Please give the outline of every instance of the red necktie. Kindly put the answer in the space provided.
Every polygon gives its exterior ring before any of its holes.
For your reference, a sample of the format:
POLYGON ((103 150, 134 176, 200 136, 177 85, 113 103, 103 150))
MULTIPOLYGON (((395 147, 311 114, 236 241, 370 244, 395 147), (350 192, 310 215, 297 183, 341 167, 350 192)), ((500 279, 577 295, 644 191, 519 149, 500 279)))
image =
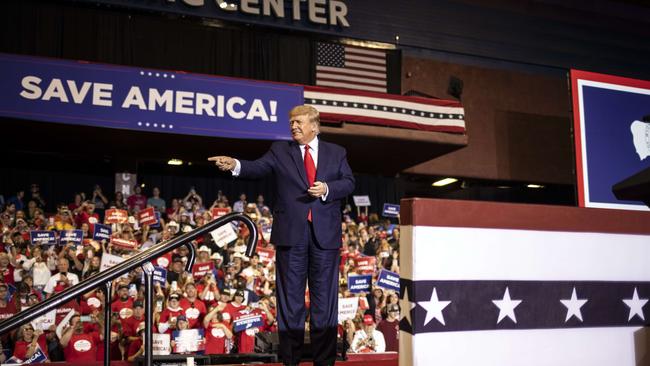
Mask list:
MULTIPOLYGON (((314 183, 316 174, 316 169, 314 161, 310 153, 309 145, 306 145, 305 147, 304 164, 307 177, 307 182, 308 180, 309 187, 312 187, 314 183)), ((312 222, 312 213, 310 208, 308 214, 308 218, 307 216, 308 221, 312 222)))

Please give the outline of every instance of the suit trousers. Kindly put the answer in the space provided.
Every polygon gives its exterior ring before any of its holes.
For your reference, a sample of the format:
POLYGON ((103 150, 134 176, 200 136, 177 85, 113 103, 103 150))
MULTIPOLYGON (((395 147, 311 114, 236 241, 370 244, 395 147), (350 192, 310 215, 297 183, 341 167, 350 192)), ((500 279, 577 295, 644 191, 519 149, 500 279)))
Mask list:
POLYGON ((314 359, 314 365, 333 365, 336 358, 338 311, 338 273, 340 258, 339 249, 323 249, 318 245, 311 221, 306 226, 304 238, 291 246, 276 246, 276 272, 277 316, 279 332, 279 356, 284 364, 299 364, 304 342, 306 314, 305 295, 306 284, 309 283, 310 307, 310 336, 314 359))

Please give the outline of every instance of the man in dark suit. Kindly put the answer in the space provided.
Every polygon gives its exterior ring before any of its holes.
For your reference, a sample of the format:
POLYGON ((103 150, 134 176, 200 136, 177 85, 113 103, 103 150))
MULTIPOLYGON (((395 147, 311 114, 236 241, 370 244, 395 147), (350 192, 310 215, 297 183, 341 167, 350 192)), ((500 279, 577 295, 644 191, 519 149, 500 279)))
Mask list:
POLYGON ((232 171, 232 175, 249 178, 258 178, 270 175, 274 176, 276 188, 271 242, 276 245, 276 283, 280 348, 280 355, 284 365, 297 365, 300 361, 306 319, 305 290, 308 281, 310 297, 310 335, 315 365, 334 365, 336 355, 338 304, 338 279, 339 249, 341 245, 341 200, 353 192, 355 181, 347 161, 345 148, 318 139, 320 123, 318 110, 310 106, 297 106, 290 111, 290 128, 293 141, 280 141, 273 143, 269 151, 259 159, 254 161, 237 160, 226 156, 209 157, 222 170, 232 171))

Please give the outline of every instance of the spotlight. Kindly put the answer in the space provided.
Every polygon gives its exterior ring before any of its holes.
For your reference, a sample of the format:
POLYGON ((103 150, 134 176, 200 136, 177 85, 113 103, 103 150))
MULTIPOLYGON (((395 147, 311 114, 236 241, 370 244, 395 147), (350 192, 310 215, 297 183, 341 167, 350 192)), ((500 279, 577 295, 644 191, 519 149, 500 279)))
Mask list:
POLYGON ((432 186, 436 187, 440 187, 448 185, 458 181, 458 179, 454 178, 444 178, 433 183, 432 186))
POLYGON ((179 166, 183 164, 183 162, 182 160, 173 158, 174 159, 170 159, 167 163, 168 165, 179 166))

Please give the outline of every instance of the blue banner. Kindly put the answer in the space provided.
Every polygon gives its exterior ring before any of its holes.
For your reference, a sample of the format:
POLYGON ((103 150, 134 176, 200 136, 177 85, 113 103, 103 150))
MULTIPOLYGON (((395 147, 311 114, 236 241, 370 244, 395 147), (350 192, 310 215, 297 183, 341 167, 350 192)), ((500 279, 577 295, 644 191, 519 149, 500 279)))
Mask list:
POLYGON ((69 242, 71 242, 77 244, 82 244, 83 242, 83 231, 81 230, 65 230, 60 232, 59 243, 61 244, 65 244, 69 242))
POLYGON ((93 239, 99 241, 103 240, 110 241, 112 232, 112 230, 110 226, 101 224, 94 224, 93 235, 93 239))
POLYGON ((302 86, 150 69, 13 55, 0 53, 0 77, 3 82, 3 87, 0 92, 0 115, 18 118, 78 125, 124 129, 152 132, 250 139, 289 140, 288 113, 292 107, 304 103, 302 86))
POLYGON ((382 269, 379 273, 376 284, 376 286, 395 291, 398 293, 400 292, 400 277, 397 273, 382 269))
POLYGON ((362 275, 358 275, 348 274, 348 289, 351 293, 370 292, 372 280, 372 274, 362 275))
POLYGON ((233 332, 240 332, 250 328, 259 327, 263 325, 262 316, 259 314, 250 314, 237 318, 233 323, 233 332))
POLYGON ((37 343, 37 347, 35 351, 31 357, 30 357, 23 362, 27 364, 38 363, 42 363, 46 361, 47 359, 46 355, 45 355, 40 346, 37 343))
POLYGON ((385 217, 398 217, 400 212, 400 205, 396 204, 394 204, 384 203, 383 207, 383 211, 382 215, 385 217))
POLYGON ((35 231, 30 231, 30 241, 32 245, 57 245, 57 239, 54 231, 47 231, 37 230, 35 231))
MULTIPOLYGON (((154 266, 153 276, 153 280, 154 286, 157 282, 164 289, 167 285, 167 270, 164 268, 158 266, 154 266)), ((145 280, 144 273, 142 273, 141 279, 141 283, 145 285, 145 280)))

